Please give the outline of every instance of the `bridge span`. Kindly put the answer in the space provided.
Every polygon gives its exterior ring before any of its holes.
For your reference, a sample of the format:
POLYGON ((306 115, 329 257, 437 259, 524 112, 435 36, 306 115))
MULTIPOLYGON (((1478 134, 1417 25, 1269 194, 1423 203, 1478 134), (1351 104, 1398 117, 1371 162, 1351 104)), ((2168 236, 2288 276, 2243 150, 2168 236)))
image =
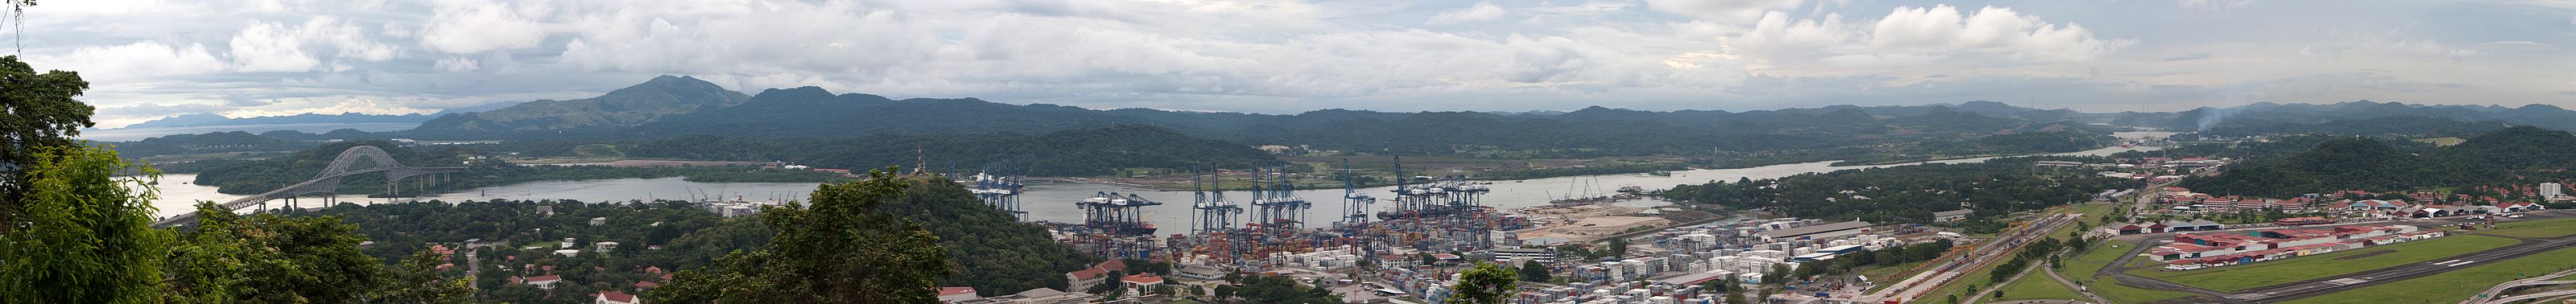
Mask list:
MULTIPOLYGON (((255 206, 264 206, 267 201, 286 200, 291 203, 299 196, 318 195, 324 198, 327 206, 328 200, 336 194, 342 178, 362 174, 383 172, 386 176, 388 194, 400 192, 399 182, 409 178, 439 174, 463 172, 465 167, 411 167, 400 164, 380 148, 373 146, 356 146, 343 151, 321 172, 309 180, 256 195, 221 203, 221 207, 227 210, 239 210, 255 206)), ((165 227, 194 222, 196 212, 187 212, 157 221, 153 224, 157 227, 165 227)))

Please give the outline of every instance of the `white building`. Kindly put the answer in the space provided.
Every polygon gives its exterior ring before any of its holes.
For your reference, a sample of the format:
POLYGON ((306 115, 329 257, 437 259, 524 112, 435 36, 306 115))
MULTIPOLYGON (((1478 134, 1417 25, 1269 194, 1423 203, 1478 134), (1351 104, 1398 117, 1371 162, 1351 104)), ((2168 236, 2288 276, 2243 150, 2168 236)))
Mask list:
POLYGON ((2542 197, 2555 199, 2563 196, 2563 186, 2558 183, 2541 183, 2538 188, 2538 192, 2542 197))

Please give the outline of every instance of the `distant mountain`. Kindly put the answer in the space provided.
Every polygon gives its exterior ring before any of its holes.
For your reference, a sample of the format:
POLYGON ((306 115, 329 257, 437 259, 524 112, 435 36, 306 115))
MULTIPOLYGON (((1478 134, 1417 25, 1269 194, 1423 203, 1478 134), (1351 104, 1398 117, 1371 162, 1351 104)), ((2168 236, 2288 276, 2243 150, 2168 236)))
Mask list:
POLYGON ((505 108, 518 105, 528 101, 505 101, 503 102, 497 102, 478 106, 459 108, 446 109, 429 115, 431 117, 438 117, 453 114, 483 112, 505 108))
POLYGON ((595 127, 628 127, 655 121, 667 117, 732 106, 746 102, 750 96, 725 89, 712 83, 686 76, 660 76, 641 84, 613 91, 599 97, 571 100, 536 100, 487 111, 446 115, 424 123, 417 131, 496 131, 519 130, 556 130, 595 127))
POLYGON ((2464 122, 2498 121, 2519 125, 2531 125, 2560 130, 2576 129, 2576 112, 2552 106, 2536 104, 2515 108, 2487 105, 2429 105, 2361 100, 2329 104, 2307 104, 2303 103, 2281 104, 2264 102, 2226 108, 2205 107, 2170 113, 2141 113, 2127 112, 2116 114, 2112 124, 2153 127, 2177 131, 2202 131, 2228 127, 2261 126, 2283 124, 2312 124, 2343 120, 2355 120, 2402 116, 2435 118, 2464 122))
POLYGON ((129 128, 220 126, 279 124, 348 123, 419 123, 431 120, 432 116, 418 114, 396 115, 383 115, 348 113, 338 114, 313 114, 309 113, 289 116, 233 118, 212 114, 188 114, 149 121, 122 127, 129 128))

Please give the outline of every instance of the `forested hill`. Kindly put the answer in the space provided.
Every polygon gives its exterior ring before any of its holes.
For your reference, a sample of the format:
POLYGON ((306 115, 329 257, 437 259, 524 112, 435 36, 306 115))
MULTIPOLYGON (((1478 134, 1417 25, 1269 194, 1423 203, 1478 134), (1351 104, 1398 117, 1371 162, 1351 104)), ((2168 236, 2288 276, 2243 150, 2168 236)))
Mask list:
POLYGON ((2565 168, 2576 167, 2576 134, 2527 126, 2517 126, 2490 132, 2451 146, 2403 150, 2377 139, 2349 138, 2324 141, 2305 151, 2284 157, 2254 160, 2236 166, 2215 177, 2185 180, 2181 185, 2199 192, 2276 198, 2349 189, 2384 191, 2533 183, 2561 181, 2571 177, 2565 168))
MULTIPOLYGON (((2327 104, 2291 104, 2259 103, 2227 108, 2205 107, 2177 112, 2125 112, 2114 115, 2113 125, 2153 127, 2179 131, 2202 131, 2226 129, 2230 127, 2261 129, 2278 125, 2313 124, 2395 117, 2412 117, 2485 124, 2497 122, 2562 130, 2576 130, 2576 112, 2550 105, 2534 104, 2517 107, 2462 105, 2428 105, 2364 101, 2327 104)), ((2432 120, 2411 120, 2403 123, 2425 126, 2432 120)), ((2418 132, 2434 130, 2386 128, 2402 132, 2418 132)), ((2381 122, 2402 122, 2397 120, 2384 120, 2381 122)), ((2364 129, 2371 126, 2353 125, 2364 129)))
POLYGON ((2070 122, 2082 114, 2067 110, 2039 110, 1981 101, 1950 105, 1854 107, 1850 106, 1737 112, 1688 110, 1663 112, 1591 107, 1564 113, 1417 112, 1399 113, 1330 109, 1287 115, 1125 109, 1099 110, 1048 104, 1013 105, 974 99, 894 99, 868 94, 838 94, 814 87, 768 89, 735 103, 732 93, 692 79, 668 77, 584 102, 595 106, 579 107, 544 100, 481 113, 451 115, 396 135, 420 139, 532 139, 593 142, 654 140, 703 135, 771 140, 810 140, 885 135, 968 135, 1002 133, 1035 134, 1126 125, 1148 125, 1172 130, 1192 137, 1223 140, 1244 145, 1304 145, 1315 149, 1400 154, 1510 153, 1512 157, 1571 158, 1668 154, 1757 153, 1941 141, 1966 141, 1989 135, 2063 131, 2101 136, 2111 129, 2070 122), (610 107, 611 101, 633 99, 627 91, 672 91, 673 83, 684 83, 688 93, 654 94, 656 101, 685 107, 610 107), (620 109, 629 114, 593 113, 620 109))
POLYGON ((1243 166, 1274 162, 1275 157, 1249 146, 1216 140, 1193 138, 1165 128, 1141 125, 1117 125, 1109 127, 1060 131, 1039 135, 1026 135, 1008 132, 963 135, 875 135, 839 138, 759 139, 711 135, 698 135, 612 146, 625 157, 758 161, 787 160, 818 167, 860 169, 915 165, 917 155, 934 155, 932 169, 974 170, 989 165, 1004 165, 1027 169, 1029 174, 1044 176, 1090 176, 1115 174, 1123 168, 1178 168, 1201 164, 1243 166), (827 150, 809 147, 834 147, 827 150))
POLYGON ((940 286, 971 286, 984 296, 997 296, 1042 287, 1064 290, 1078 290, 1089 286, 1069 286, 1063 273, 1082 269, 1102 260, 1052 240, 1044 228, 1031 224, 1015 222, 1013 215, 985 205, 957 183, 941 179, 916 179, 900 198, 877 207, 878 211, 912 220, 939 237, 939 243, 947 248, 952 261, 958 264, 957 272, 939 280, 940 286))
POLYGON ((744 102, 749 96, 701 80, 689 77, 660 76, 641 84, 613 91, 599 97, 571 100, 537 100, 483 112, 449 114, 426 122, 415 130, 425 133, 448 133, 477 131, 556 130, 595 127, 626 127, 653 121, 664 117, 732 106, 744 102))

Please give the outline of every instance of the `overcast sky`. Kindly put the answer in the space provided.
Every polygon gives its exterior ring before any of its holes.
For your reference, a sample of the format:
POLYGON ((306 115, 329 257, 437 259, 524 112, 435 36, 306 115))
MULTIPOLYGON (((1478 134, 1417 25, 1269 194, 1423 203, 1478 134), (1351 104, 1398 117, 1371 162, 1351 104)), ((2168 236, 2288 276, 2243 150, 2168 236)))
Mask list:
POLYGON ((1842 104, 1885 105, 1993 100, 2017 105, 2092 111, 2173 110, 2264 101, 2326 103, 2361 99, 2440 104, 2576 104, 2576 0, 2480 1, 2069 0, 1924 2, 1851 0, 1349 1, 1066 0, 791 1, 597 0, 527 1, 288 0, 47 0, 26 13, 17 51, 39 69, 77 70, 94 85, 84 100, 98 106, 102 128, 184 113, 214 113, 237 117, 321 113, 422 113, 508 101, 585 98, 664 74, 691 75, 740 91, 802 86, 894 97, 974 97, 1005 103, 1284 113, 1320 109, 1525 111, 1570 110, 1591 105, 1654 110, 1745 110, 1842 104))

